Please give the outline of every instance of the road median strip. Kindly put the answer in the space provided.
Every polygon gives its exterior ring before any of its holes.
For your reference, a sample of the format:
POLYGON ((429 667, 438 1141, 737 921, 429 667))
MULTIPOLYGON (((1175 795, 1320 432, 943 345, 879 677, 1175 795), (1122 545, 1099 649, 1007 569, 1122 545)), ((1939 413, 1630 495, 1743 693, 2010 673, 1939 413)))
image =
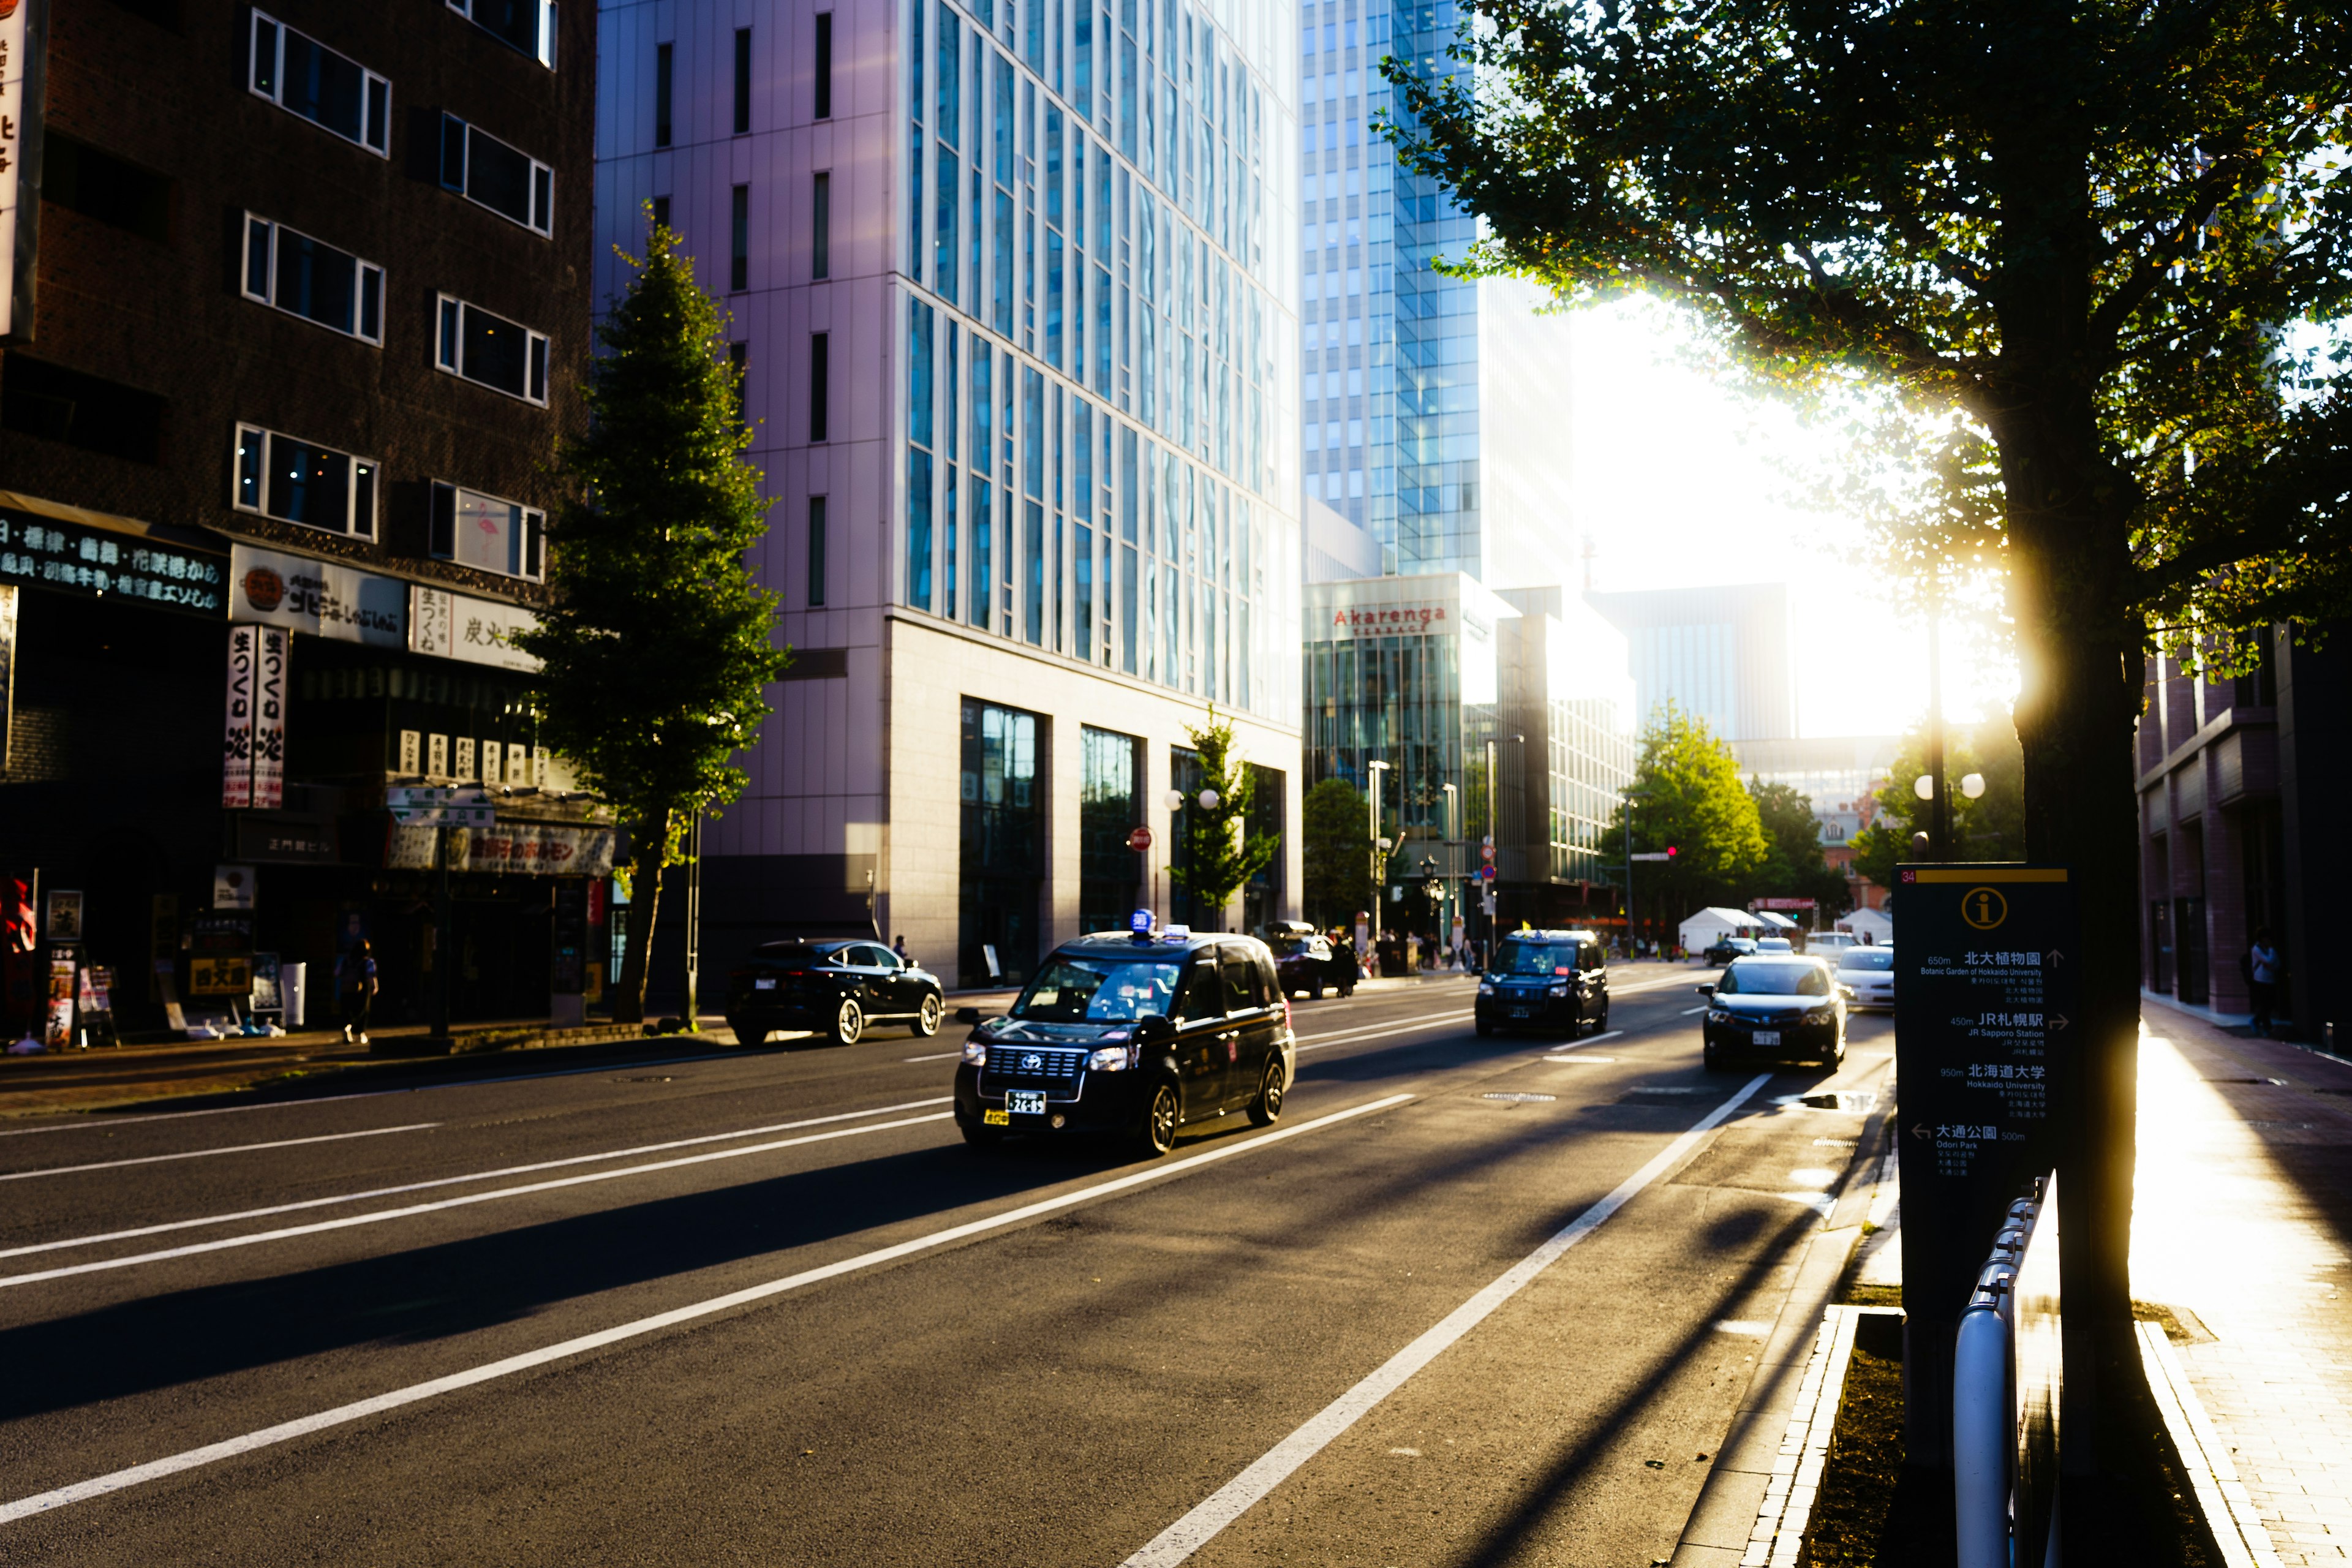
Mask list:
POLYGON ((6 1524, 488 1382, 770 1299, 813 1284, 915 1255, 1136 1187, 1188 1174, 1200 1167, 1411 1101, 1415 1096, 1402 1092, 1153 1166, 1076 1191, 955 1226, 789 1276, 218 1442, 1 1504, 0 1524, 6 1524))

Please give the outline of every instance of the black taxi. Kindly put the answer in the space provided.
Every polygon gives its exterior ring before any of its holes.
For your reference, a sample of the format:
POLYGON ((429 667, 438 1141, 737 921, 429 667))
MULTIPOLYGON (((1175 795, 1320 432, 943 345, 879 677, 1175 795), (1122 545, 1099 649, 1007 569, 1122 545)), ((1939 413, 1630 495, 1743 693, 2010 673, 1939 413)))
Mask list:
POLYGON ((1605 952, 1596 932, 1580 930, 1523 930, 1507 934, 1497 943, 1479 984, 1475 1005, 1475 1032, 1486 1037, 1499 1029, 1528 1029, 1576 1034, 1587 1028, 1606 1029, 1609 1007, 1609 986, 1605 952))
POLYGON ((967 1142, 985 1147, 1012 1133, 1111 1133, 1148 1157, 1168 1152, 1179 1129, 1244 1110, 1260 1126, 1276 1121, 1294 1073, 1296 1041, 1267 945, 1248 936, 1200 933, 1173 925, 1156 930, 1094 934, 1063 943, 1046 957, 1009 1012, 977 1026, 963 1048, 954 1088, 954 1116, 967 1142))

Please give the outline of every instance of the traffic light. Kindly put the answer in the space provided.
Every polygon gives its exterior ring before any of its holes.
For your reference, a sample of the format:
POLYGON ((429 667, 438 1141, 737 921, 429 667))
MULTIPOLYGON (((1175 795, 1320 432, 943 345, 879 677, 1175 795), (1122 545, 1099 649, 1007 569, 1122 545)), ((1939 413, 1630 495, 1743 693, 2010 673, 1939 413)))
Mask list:
POLYGON ((1678 853, 1678 847, 1670 844, 1666 850, 1666 856, 1671 862, 1678 853))

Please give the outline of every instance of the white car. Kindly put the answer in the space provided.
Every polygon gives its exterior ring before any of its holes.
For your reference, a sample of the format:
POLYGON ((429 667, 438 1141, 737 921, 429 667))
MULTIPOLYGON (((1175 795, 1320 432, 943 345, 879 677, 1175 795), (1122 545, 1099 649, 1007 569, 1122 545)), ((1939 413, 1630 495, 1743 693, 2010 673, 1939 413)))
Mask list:
POLYGON ((1773 937, 1757 938, 1756 950, 1759 954, 1790 955, 1795 952, 1792 942, 1788 938, 1773 937))
POLYGON ((1869 945, 1848 948, 1838 955, 1837 983, 1853 992, 1852 1006, 1858 1008, 1883 1008, 1892 1012, 1895 997, 1894 949, 1890 946, 1869 945))
POLYGON ((1851 948, 1861 945, 1860 940, 1852 931, 1832 931, 1808 932, 1805 950, 1811 954, 1826 957, 1833 957, 1851 948))

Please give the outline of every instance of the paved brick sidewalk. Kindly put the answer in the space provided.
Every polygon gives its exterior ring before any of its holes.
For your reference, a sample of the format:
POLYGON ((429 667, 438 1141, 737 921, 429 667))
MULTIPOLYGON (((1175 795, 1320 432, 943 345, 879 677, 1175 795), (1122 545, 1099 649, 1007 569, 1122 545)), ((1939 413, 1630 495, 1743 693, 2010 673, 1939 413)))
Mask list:
POLYGON ((2236 1038, 2203 1019, 2153 1002, 2145 1008, 2133 1269, 2135 1296, 2174 1310, 2173 1351, 2244 1485, 2261 1524, 2245 1531, 2247 1558, 2294 1565, 2352 1561, 2352 1065, 2289 1045, 2236 1038))

